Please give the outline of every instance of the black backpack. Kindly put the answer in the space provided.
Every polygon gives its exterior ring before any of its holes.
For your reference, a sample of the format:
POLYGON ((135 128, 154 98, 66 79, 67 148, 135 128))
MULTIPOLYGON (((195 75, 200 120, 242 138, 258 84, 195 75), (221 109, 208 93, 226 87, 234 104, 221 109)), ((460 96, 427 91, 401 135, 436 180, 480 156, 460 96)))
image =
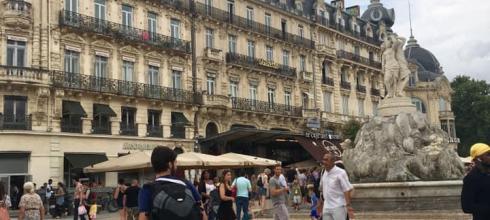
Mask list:
POLYGON ((257 182, 257 186, 259 187, 263 187, 264 185, 262 180, 262 176, 259 176, 257 182))
POLYGON ((201 220, 201 213, 200 208, 195 200, 191 191, 183 181, 179 180, 164 178, 158 178, 152 185, 152 207, 151 220, 201 220))

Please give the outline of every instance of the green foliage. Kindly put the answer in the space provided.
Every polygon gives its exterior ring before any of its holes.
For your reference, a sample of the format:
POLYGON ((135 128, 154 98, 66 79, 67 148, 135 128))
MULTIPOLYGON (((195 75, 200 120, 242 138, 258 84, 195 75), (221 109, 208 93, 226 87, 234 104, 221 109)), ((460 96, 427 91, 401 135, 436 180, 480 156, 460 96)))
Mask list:
POLYGON ((483 80, 476 80, 466 76, 458 76, 451 82, 451 86, 454 91, 452 98, 452 110, 455 115, 456 132, 461 142, 459 145, 458 153, 462 156, 468 156, 470 147, 475 143, 480 142, 490 144, 490 84, 483 80))
POLYGON ((349 139, 354 142, 357 133, 361 127, 361 123, 359 121, 352 119, 351 119, 342 126, 342 130, 343 138, 345 139, 349 139))

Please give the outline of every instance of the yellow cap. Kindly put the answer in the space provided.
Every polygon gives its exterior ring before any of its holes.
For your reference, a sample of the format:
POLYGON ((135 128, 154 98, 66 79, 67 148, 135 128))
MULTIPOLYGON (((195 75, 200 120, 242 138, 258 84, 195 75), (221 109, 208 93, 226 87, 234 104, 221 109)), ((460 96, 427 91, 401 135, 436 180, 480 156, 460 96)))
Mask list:
POLYGON ((470 150, 470 155, 472 159, 473 160, 478 157, 490 151, 490 147, 486 144, 482 143, 477 143, 472 146, 470 150))

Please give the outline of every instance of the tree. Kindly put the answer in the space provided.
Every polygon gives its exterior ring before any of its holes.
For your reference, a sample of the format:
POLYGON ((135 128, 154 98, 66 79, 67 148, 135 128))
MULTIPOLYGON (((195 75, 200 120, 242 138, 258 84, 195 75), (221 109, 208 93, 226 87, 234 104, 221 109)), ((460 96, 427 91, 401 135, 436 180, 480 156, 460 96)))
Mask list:
POLYGON ((466 76, 458 76, 451 81, 451 86, 454 91, 452 95, 452 109, 455 115, 455 120, 457 136, 460 138, 460 142, 458 150, 459 155, 464 156, 470 155, 469 154, 470 147, 475 143, 481 142, 486 143, 490 143, 490 84, 483 80, 476 80, 466 76))
POLYGON ((342 126, 342 130, 343 138, 345 139, 349 139, 354 142, 357 133, 361 127, 361 123, 359 121, 352 119, 351 119, 342 126))

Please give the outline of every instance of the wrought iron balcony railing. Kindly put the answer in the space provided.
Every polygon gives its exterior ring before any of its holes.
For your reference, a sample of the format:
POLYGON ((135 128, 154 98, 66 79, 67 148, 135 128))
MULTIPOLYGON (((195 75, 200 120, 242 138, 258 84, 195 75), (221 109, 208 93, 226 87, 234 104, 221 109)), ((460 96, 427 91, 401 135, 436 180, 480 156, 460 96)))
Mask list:
POLYGON ((271 103, 267 102, 243 98, 233 97, 231 98, 232 104, 232 108, 234 109, 248 111, 259 112, 273 114, 286 115, 298 117, 301 117, 302 113, 302 108, 294 106, 281 104, 271 103))
POLYGON ((245 55, 234 53, 226 53, 226 63, 236 64, 254 68, 258 68, 270 72, 283 76, 292 77, 296 78, 297 76, 296 72, 296 68, 291 67, 279 64, 263 59, 256 58, 245 55))
POLYGON ((322 79, 322 83, 330 86, 334 86, 334 82, 333 78, 329 77, 323 77, 322 79))
POLYGON ((82 133, 83 129, 82 120, 80 119, 78 123, 73 123, 73 119, 70 120, 70 119, 63 118, 61 121, 61 132, 74 133, 82 133))
POLYGON ((361 93, 366 93, 366 86, 360 85, 356 85, 356 90, 361 93))
POLYGON ((186 138, 185 131, 185 126, 179 125, 171 125, 171 137, 174 138, 179 138, 184 139, 186 138))
POLYGON ((187 103, 191 104, 194 103, 202 103, 202 95, 199 93, 195 93, 191 91, 160 86, 121 80, 99 77, 88 75, 58 71, 54 71, 52 75, 52 82, 55 87, 78 90, 107 93, 119 95, 130 96, 151 99, 187 103))
POLYGON ((4 115, 0 114, 0 130, 32 130, 32 116, 30 115, 4 115))
POLYGON ((336 23, 334 19, 330 19, 325 17, 319 16, 317 16, 316 20, 318 24, 322 25, 322 26, 337 30, 338 31, 346 34, 350 36, 358 39, 372 44, 379 45, 381 44, 381 41, 375 38, 368 36, 367 36, 366 32, 363 31, 359 32, 353 30, 349 27, 347 26, 343 26, 338 23, 336 23))
POLYGON ((342 81, 341 80, 340 85, 342 89, 350 90, 351 88, 351 84, 350 82, 342 81))
POLYGON ((137 136, 138 134, 137 126, 133 123, 134 124, 128 124, 124 122, 121 122, 120 125, 120 133, 121 135, 130 136, 137 136))
POLYGON ((111 123, 110 122, 106 123, 102 123, 102 124, 95 122, 97 121, 92 121, 92 134, 104 134, 111 135, 112 131, 111 127, 111 123))
POLYGON ((375 88, 371 88, 371 95, 376 96, 380 96, 380 90, 375 88))
POLYGON ((159 34, 145 30, 132 27, 85 15, 65 10, 60 12, 60 25, 72 28, 76 31, 83 32, 89 32, 104 35, 119 40, 124 40, 130 42, 141 43, 162 49, 168 49, 184 53, 190 53, 190 43, 187 41, 159 34))
POLYGON ((163 127, 162 125, 156 126, 147 124, 147 136, 150 137, 163 137, 163 127))
POLYGON ((348 52, 343 50, 339 50, 338 52, 337 50, 337 57, 342 59, 346 59, 352 61, 365 65, 366 65, 379 69, 381 69, 381 63, 379 62, 374 61, 356 54, 348 52))
POLYGON ((270 26, 250 20, 246 18, 232 14, 224 10, 207 5, 203 4, 204 3, 195 2, 195 8, 197 13, 203 16, 210 17, 216 20, 237 26, 238 27, 265 35, 268 37, 272 37, 286 42, 296 44, 308 48, 313 49, 315 45, 313 41, 304 37, 274 28, 270 26))

